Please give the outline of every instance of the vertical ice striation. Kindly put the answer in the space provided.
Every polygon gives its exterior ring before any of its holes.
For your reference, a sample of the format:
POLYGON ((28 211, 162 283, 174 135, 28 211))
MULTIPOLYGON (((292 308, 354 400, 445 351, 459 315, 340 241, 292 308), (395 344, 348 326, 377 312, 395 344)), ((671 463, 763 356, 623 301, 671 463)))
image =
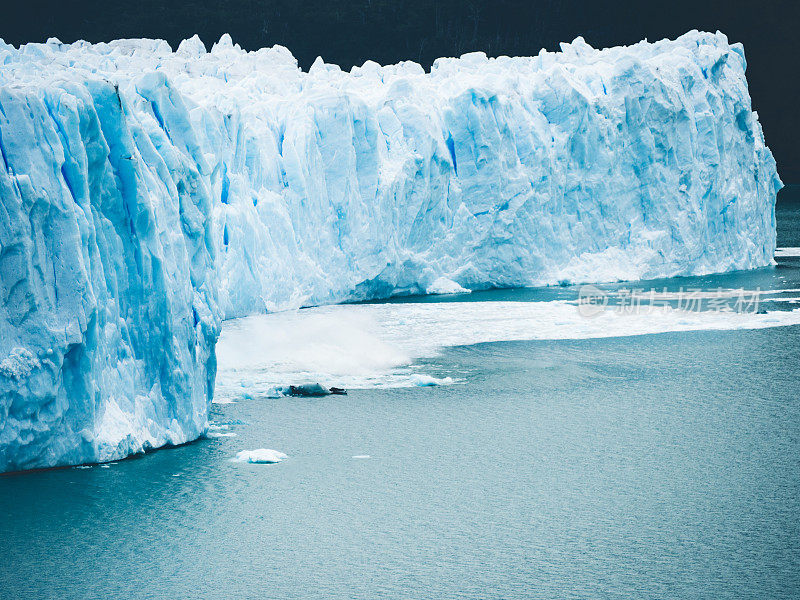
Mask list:
POLYGON ((202 144, 221 158, 216 189, 222 304, 228 317, 295 306, 427 291, 440 279, 462 287, 518 286, 708 273, 766 265, 772 258, 774 243, 773 200, 780 183, 747 92, 742 45, 729 45, 724 36, 693 32, 677 40, 595 51, 579 38, 557 54, 542 52, 538 57, 489 59, 479 53, 437 61, 429 75, 413 62, 384 67, 370 62, 347 73, 318 59, 307 75, 296 71, 292 58, 279 49, 244 55, 224 40, 192 64, 202 75, 176 72, 177 85, 203 108, 193 113, 202 144))
MULTIPOLYGON (((214 345, 218 329, 217 289, 214 274, 210 190, 203 158, 188 126, 188 115, 177 94, 171 95, 163 77, 156 74, 141 78, 137 95, 120 93, 116 85, 98 78, 63 77, 17 84, 5 81, 0 88, 0 198, 0 290, 0 471, 115 459, 143 449, 190 441, 204 431, 215 372, 214 345), (155 107, 164 102, 160 123, 150 122, 142 111, 143 104, 155 107), (171 141, 167 129, 184 129, 171 141)), ((41 50, 28 47, 22 57, 41 50)))
POLYGON ((481 52, 437 61, 429 73, 413 62, 382 67, 370 61, 347 72, 318 59, 306 74, 282 46, 246 54, 225 35, 209 52, 197 37, 184 41, 174 53, 163 40, 121 40, 106 44, 29 44, 18 49, 0 43, 0 471, 108 459, 197 437, 205 426, 215 373, 214 346, 222 318, 307 305, 411 293, 709 273, 769 265, 775 245, 774 200, 780 181, 748 96, 743 48, 718 34, 691 32, 678 39, 596 51, 579 38, 556 53, 541 52, 537 57, 488 59, 481 52))

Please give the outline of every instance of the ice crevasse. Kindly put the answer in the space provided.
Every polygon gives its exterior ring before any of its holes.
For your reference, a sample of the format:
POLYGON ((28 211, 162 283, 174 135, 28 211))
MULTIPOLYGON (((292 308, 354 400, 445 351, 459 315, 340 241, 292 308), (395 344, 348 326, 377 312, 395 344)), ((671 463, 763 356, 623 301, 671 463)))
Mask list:
POLYGON ((743 48, 722 35, 693 31, 677 39, 595 51, 579 37, 556 53, 488 59, 482 52, 437 60, 429 72, 411 61, 383 67, 370 61, 347 72, 320 59, 305 73, 285 47, 244 52, 225 35, 209 52, 196 36, 174 50, 158 40, 29 44, 18 48, 0 43, 0 471, 110 460, 150 448, 189 441, 204 432, 215 376, 214 346, 222 319, 301 306, 412 293, 710 273, 769 265, 775 246, 774 200, 781 184, 748 95, 743 48))

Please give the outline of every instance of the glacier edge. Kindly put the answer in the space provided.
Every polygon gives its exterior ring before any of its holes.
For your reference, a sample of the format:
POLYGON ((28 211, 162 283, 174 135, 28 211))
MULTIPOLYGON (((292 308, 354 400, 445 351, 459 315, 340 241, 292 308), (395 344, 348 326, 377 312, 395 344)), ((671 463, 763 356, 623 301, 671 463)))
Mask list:
POLYGON ((17 48, 0 43, 0 248, 0 471, 111 460, 150 448, 190 441, 204 431, 216 367, 214 348, 222 319, 260 312, 409 293, 701 274, 770 265, 775 247, 774 200, 781 183, 748 95, 743 48, 722 35, 692 31, 677 39, 595 51, 580 37, 557 53, 489 59, 480 52, 436 61, 429 73, 413 62, 384 66, 369 62, 348 72, 318 59, 306 74, 287 50, 279 46, 246 53, 225 36, 208 52, 196 35, 173 51, 163 40, 120 40, 106 44, 30 44, 17 48))

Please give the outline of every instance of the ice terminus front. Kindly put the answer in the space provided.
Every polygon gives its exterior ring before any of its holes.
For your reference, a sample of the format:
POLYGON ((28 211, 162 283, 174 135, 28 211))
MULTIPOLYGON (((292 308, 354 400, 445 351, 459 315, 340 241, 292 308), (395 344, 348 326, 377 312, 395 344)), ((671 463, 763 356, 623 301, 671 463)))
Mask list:
POLYGON ((722 35, 694 31, 676 39, 596 51, 579 38, 556 53, 489 59, 482 52, 437 60, 429 72, 413 62, 382 66, 370 61, 347 72, 320 59, 305 73, 282 46, 246 53, 225 36, 209 51, 196 36, 173 50, 162 40, 120 40, 105 44, 31 44, 0 47, 0 471, 115 459, 145 449, 188 441, 203 432, 214 385, 214 348, 222 318, 309 305, 416 293, 699 274, 765 266, 771 262, 775 244, 774 200, 780 181, 749 98, 743 49, 722 35))

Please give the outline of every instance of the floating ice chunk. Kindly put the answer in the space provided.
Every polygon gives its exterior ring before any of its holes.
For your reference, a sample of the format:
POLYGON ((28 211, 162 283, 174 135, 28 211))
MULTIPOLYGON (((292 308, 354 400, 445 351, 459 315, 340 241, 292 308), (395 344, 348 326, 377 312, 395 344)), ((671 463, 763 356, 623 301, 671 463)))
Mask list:
POLYGON ((236 456, 233 460, 235 462, 242 462, 258 464, 271 464, 280 462, 284 459, 288 458, 287 454, 271 449, 258 449, 254 450, 245 450, 238 452, 236 456))
POLYGON ((432 284, 427 287, 426 292, 428 294, 434 295, 457 294, 470 293, 470 290, 463 287, 456 282, 450 279, 443 277, 439 277, 432 284))
MULTIPOLYGON (((233 404, 237 401, 232 397, 228 395, 216 395, 213 399, 212 403, 220 405, 229 404, 233 404)), ((249 394, 243 394, 242 397, 249 397, 249 394)))
POLYGON ((351 458, 356 459, 369 459, 372 457, 369 455, 355 455, 351 458))
POLYGON ((235 433, 227 431, 230 427, 226 424, 218 424, 210 423, 206 432, 205 435, 206 438, 217 438, 234 437, 237 435, 235 433))

